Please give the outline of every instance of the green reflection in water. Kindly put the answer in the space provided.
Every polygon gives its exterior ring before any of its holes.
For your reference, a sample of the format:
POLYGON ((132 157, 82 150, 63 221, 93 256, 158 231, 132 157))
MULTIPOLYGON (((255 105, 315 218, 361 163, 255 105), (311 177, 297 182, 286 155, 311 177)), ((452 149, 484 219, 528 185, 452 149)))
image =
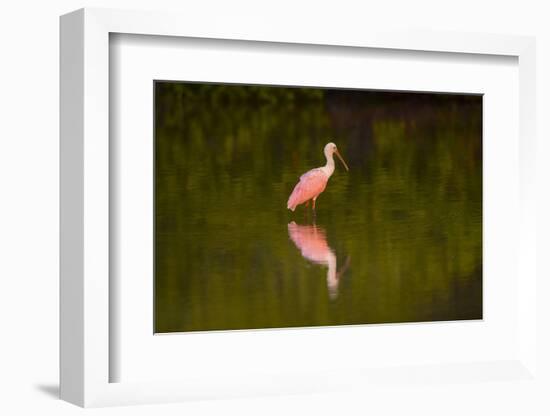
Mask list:
POLYGON ((155 83, 155 332, 165 332, 471 319, 482 318, 482 183, 481 96, 469 96, 194 84, 159 82, 155 83), (286 200, 301 174, 325 163, 322 150, 327 141, 335 141, 350 167, 348 173, 337 163, 336 170, 319 199, 315 218, 301 206, 293 213, 286 209, 286 200))

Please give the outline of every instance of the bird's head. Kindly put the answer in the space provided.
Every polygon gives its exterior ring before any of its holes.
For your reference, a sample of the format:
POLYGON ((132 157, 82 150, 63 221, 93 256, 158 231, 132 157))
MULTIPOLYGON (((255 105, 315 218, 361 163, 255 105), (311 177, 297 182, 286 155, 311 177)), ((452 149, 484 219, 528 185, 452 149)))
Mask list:
POLYGON ((332 157, 333 154, 336 154, 344 166, 347 171, 349 171, 349 169, 346 163, 343 158, 339 152, 337 146, 332 142, 327 143, 324 148, 324 153, 327 158, 332 157))

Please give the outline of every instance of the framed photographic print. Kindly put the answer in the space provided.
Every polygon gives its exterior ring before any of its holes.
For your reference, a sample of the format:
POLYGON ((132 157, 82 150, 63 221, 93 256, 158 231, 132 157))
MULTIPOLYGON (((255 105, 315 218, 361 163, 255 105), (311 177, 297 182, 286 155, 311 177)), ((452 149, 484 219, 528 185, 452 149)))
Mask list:
POLYGON ((188 17, 163 14, 86 9, 62 17, 61 22, 61 243, 61 396, 82 407, 365 388, 378 389, 380 384, 443 381, 524 381, 534 377, 536 338, 535 274, 531 260, 535 241, 531 179, 533 166, 534 42, 532 38, 464 34, 386 33, 367 31, 357 38, 313 32, 306 37, 268 26, 235 36, 230 26, 203 27, 188 17))

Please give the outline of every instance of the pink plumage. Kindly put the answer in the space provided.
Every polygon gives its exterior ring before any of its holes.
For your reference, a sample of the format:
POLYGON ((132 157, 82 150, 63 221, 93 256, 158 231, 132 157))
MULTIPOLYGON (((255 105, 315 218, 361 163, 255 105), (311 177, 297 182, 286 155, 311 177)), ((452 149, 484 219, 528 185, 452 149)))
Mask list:
POLYGON ((322 193, 326 187, 329 177, 320 167, 309 171, 302 175, 299 182, 295 187, 288 200, 287 204, 287 208, 294 211, 297 205, 299 205, 312 199, 316 199, 318 195, 322 193))
POLYGON ((336 154, 344 166, 346 170, 349 170, 346 164, 334 143, 328 143, 323 150, 326 160, 325 166, 313 169, 300 176, 300 180, 289 197, 287 204, 287 208, 294 211, 299 204, 306 203, 306 207, 311 199, 312 202, 312 209, 315 216, 316 198, 325 190, 328 181, 335 169, 333 154, 336 154))

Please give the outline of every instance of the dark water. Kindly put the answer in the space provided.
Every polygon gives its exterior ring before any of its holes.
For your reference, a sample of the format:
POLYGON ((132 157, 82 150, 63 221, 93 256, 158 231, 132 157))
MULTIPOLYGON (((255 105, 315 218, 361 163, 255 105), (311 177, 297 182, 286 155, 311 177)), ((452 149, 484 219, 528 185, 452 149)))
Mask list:
POLYGON ((155 308, 155 331, 160 332, 476 319, 482 318, 482 180, 481 97, 473 96, 318 90, 156 83, 155 308), (286 201, 302 172, 325 164, 322 148, 328 141, 335 141, 351 170, 347 173, 336 159, 336 170, 318 201, 315 217, 302 206, 293 213, 286 209, 286 201))

